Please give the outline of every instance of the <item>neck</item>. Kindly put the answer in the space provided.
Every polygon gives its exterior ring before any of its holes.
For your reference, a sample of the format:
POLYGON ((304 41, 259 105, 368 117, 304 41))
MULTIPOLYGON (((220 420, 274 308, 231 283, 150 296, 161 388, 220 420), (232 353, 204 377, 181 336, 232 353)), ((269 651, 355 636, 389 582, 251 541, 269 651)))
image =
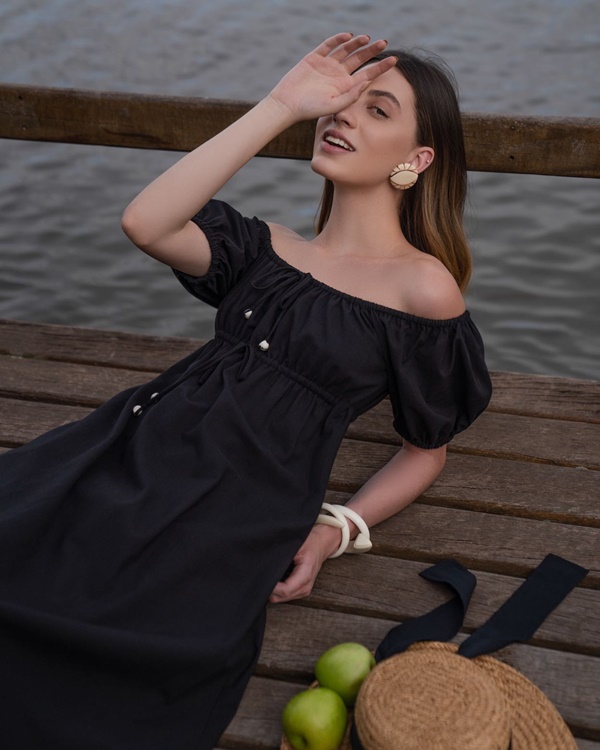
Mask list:
POLYGON ((363 187, 359 189, 343 186, 336 186, 334 193, 330 216, 322 232, 315 238, 314 243, 333 255, 354 255, 379 257, 396 255, 408 245, 401 229, 398 218, 398 196, 385 186, 367 190, 363 187))

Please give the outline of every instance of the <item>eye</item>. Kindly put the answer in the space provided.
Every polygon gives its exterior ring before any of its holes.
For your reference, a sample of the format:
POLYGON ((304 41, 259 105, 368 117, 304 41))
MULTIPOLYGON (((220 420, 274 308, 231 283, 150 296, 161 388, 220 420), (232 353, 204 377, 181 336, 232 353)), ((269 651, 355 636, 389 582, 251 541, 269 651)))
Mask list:
POLYGON ((373 105, 368 108, 373 111, 376 116, 381 117, 388 118, 388 116, 384 110, 379 107, 375 105, 373 105))

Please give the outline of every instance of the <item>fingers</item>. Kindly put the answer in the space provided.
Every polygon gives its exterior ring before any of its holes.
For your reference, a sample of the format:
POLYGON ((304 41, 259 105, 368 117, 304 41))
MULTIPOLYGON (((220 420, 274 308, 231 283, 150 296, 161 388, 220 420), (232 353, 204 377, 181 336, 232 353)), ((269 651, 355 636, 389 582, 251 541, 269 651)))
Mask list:
POLYGON ((330 37, 320 44, 314 51, 315 54, 326 56, 330 54, 336 48, 352 39, 353 35, 347 32, 342 32, 330 37))
POLYGON ((314 581, 314 576, 311 576, 307 566, 300 563, 295 566, 293 571, 287 579, 283 582, 278 582, 269 598, 272 603, 281 603, 295 599, 306 597, 310 594, 314 581))
POLYGON ((362 68, 353 75, 353 77, 356 81, 356 85, 362 87, 365 83, 369 83, 381 75, 395 66, 397 61, 397 57, 391 56, 379 61, 373 63, 362 68))
POLYGON ((329 57, 345 64, 348 70, 352 72, 381 51, 387 46, 387 40, 378 40, 370 43, 370 36, 365 34, 354 37, 349 33, 341 33, 331 37, 326 40, 314 50, 316 54, 329 57))
POLYGON ((349 39, 330 52, 328 56, 341 62, 345 60, 350 55, 354 53, 362 47, 369 44, 370 40, 370 36, 366 35, 359 35, 349 39))
POLYGON ((366 45, 360 45, 357 50, 347 56, 343 61, 346 68, 351 73, 356 70, 362 65, 376 55, 383 51, 387 45, 387 40, 378 40, 366 45))

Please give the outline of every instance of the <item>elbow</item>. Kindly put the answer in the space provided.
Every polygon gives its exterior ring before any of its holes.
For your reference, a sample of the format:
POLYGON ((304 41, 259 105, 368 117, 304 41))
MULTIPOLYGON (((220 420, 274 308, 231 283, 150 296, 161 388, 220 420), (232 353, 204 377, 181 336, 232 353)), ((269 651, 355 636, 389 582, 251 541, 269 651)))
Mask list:
POLYGON ((437 476, 443 469, 445 465, 447 456, 447 445, 443 445, 437 448, 427 449, 429 448, 421 448, 411 444, 405 440, 403 444, 402 450, 419 456, 427 462, 431 469, 431 473, 437 476))
POLYGON ((132 204, 129 204, 123 213, 121 219, 121 229, 134 245, 143 250, 151 245, 151 239, 144 230, 144 223, 132 204))
POLYGON ((438 474, 442 471, 446 463, 447 455, 447 446, 445 445, 435 450, 439 453, 436 457, 439 467, 438 474))
POLYGON ((430 478, 430 483, 433 483, 439 476, 442 472, 445 466, 447 456, 446 445, 434 449, 428 450, 425 459, 428 464, 428 468, 426 470, 430 478))

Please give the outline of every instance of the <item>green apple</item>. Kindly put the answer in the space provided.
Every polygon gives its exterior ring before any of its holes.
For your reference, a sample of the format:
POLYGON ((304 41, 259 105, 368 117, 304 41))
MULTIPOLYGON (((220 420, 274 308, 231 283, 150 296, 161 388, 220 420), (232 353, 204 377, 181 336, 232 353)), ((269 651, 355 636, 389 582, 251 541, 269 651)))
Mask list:
POLYGON ((343 701, 337 693, 325 687, 318 687, 302 691, 291 699, 284 709, 282 716, 282 724, 284 733, 294 750, 337 750, 343 739, 347 722, 347 710, 343 701))
POLYGON ((340 695, 347 707, 352 707, 356 700, 361 684, 375 665, 375 660, 371 652, 364 646, 358 643, 346 642, 336 645, 324 652, 318 660, 315 669, 315 675, 320 685, 332 689, 340 695))

